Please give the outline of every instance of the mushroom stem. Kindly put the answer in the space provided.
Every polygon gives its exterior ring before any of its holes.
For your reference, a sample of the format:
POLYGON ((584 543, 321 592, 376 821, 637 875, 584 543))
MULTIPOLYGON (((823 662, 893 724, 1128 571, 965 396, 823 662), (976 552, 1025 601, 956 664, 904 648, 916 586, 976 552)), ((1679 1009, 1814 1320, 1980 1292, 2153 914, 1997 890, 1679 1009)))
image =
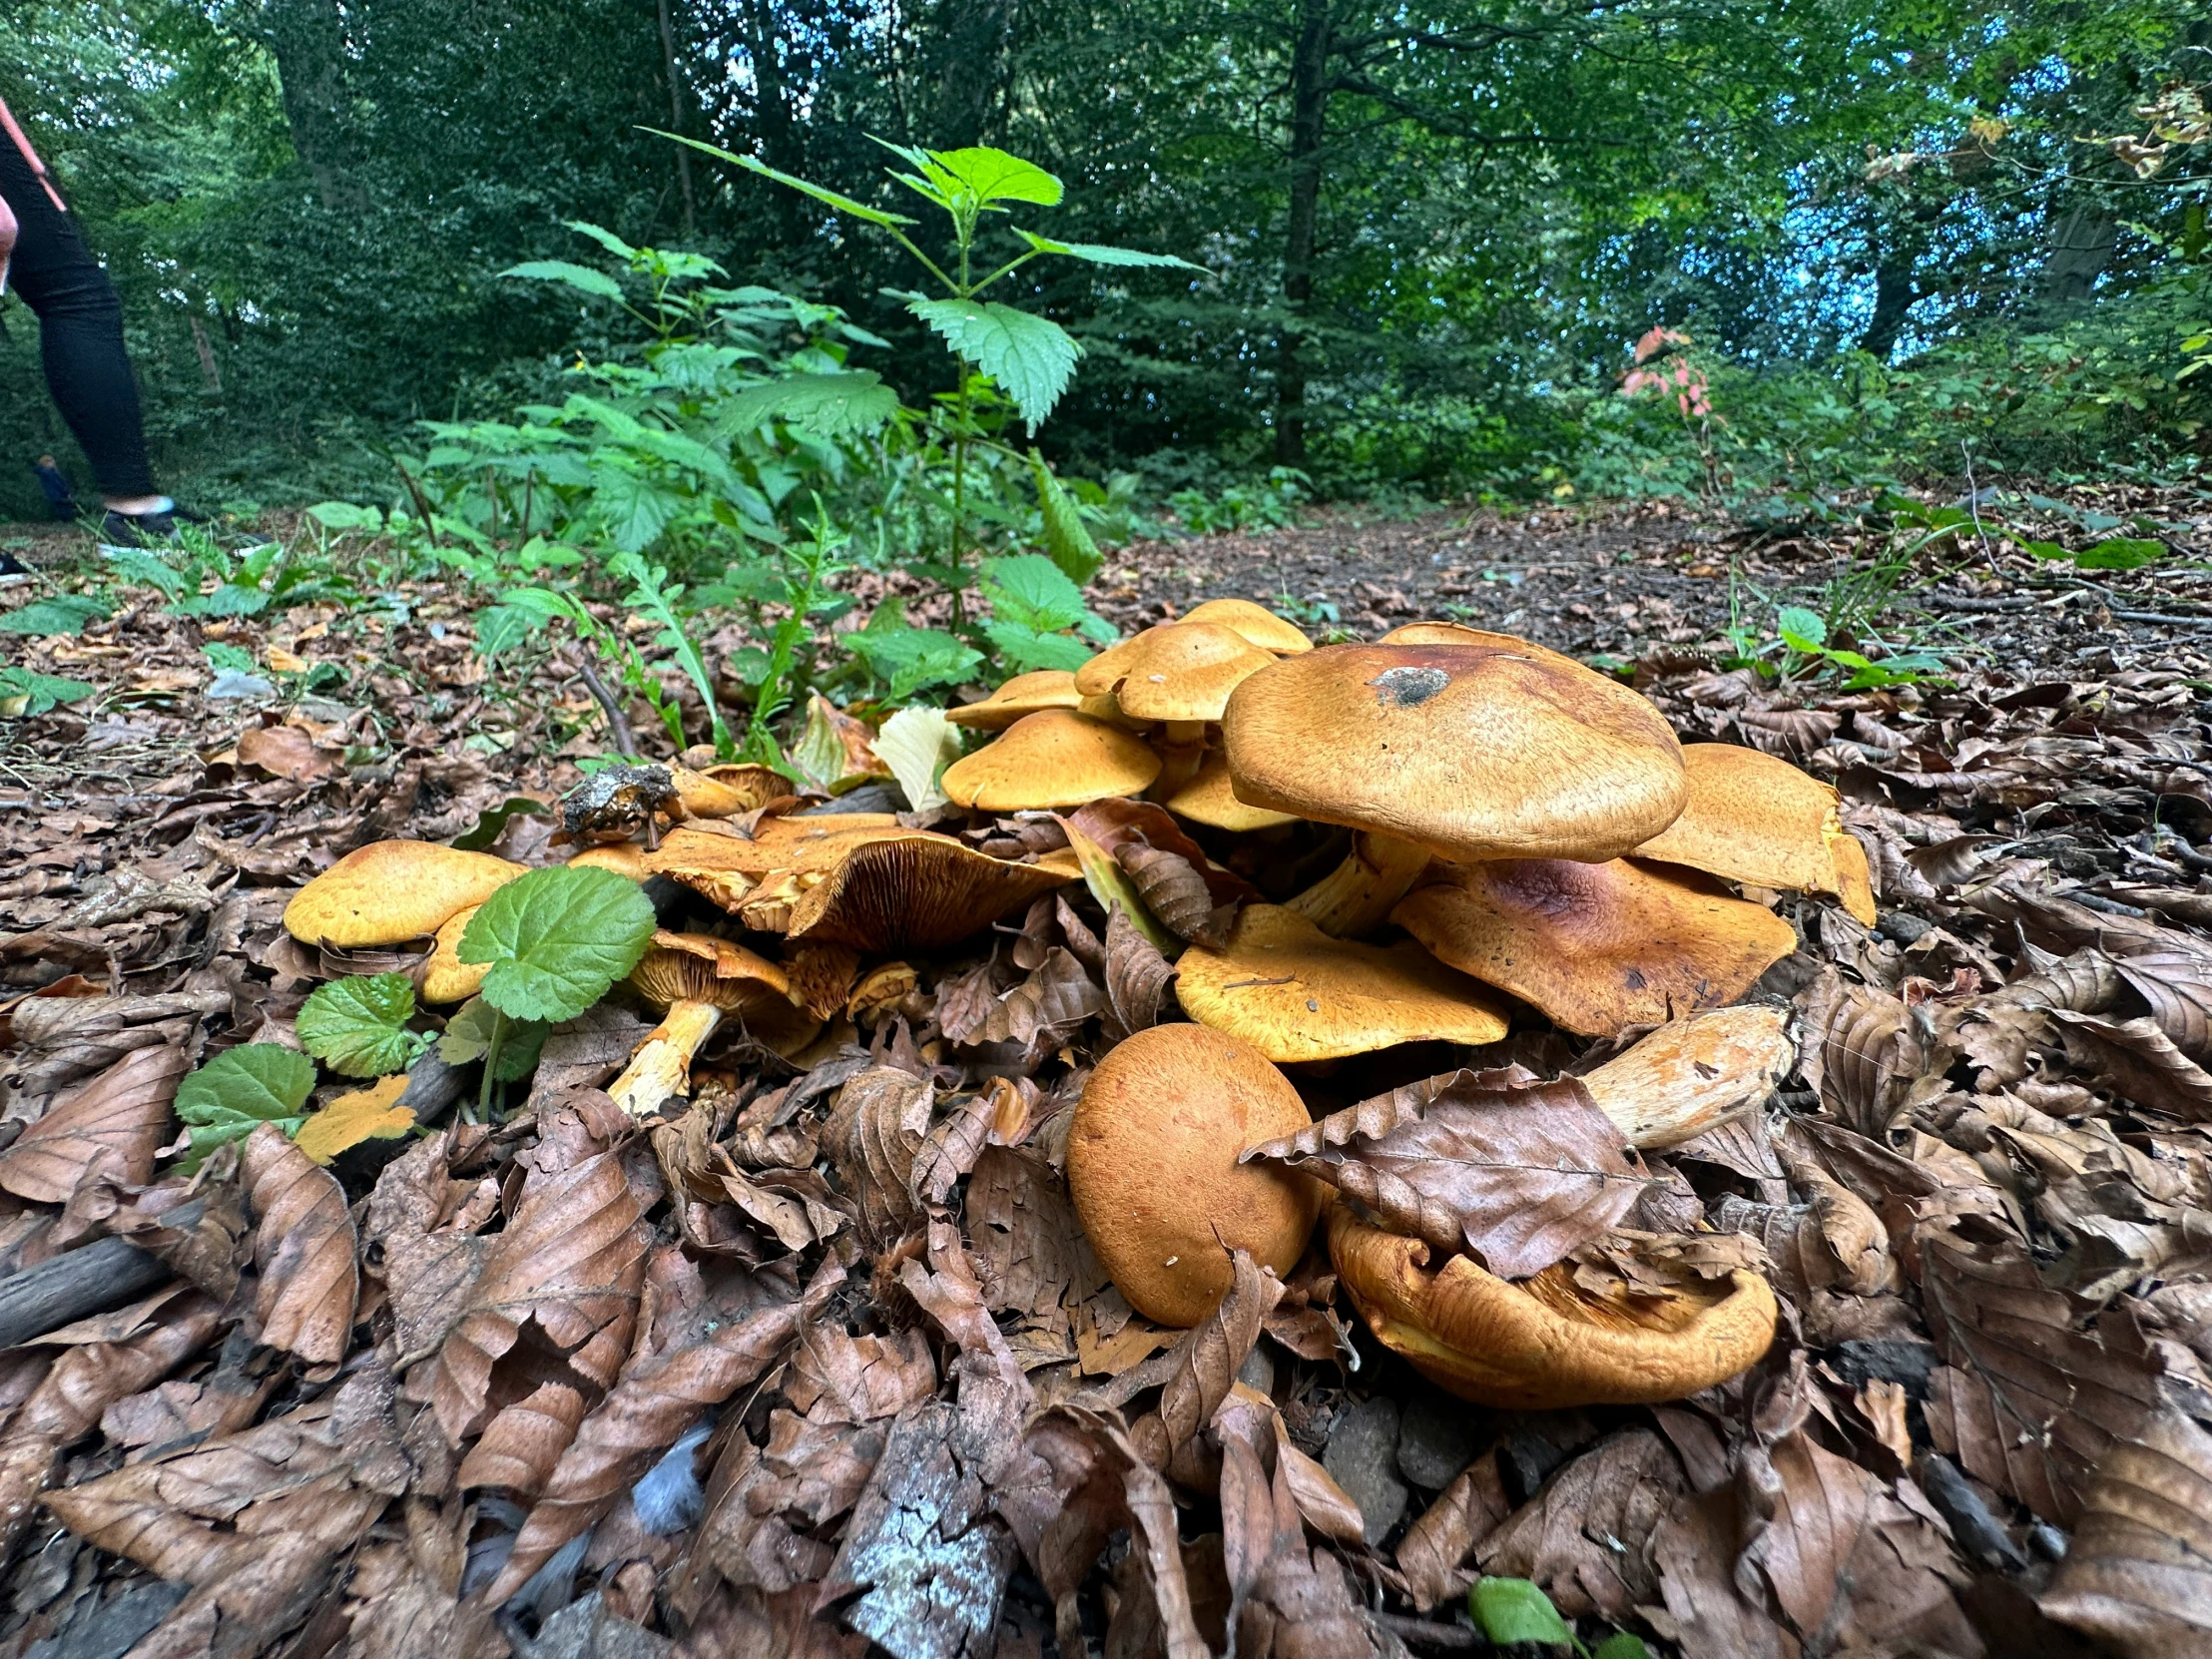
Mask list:
POLYGON ((1353 849, 1334 871, 1287 901, 1287 907, 1297 911, 1334 936, 1347 937, 1368 932, 1379 926, 1416 881, 1431 859, 1427 849, 1372 830, 1361 830, 1355 836, 1353 849))
POLYGON ((636 1118, 648 1117, 670 1098, 688 1096, 690 1060, 722 1021, 722 1011, 710 1003, 680 999, 670 1004, 662 1021, 635 1052, 628 1067, 610 1087, 609 1094, 625 1113, 636 1118))
POLYGON ((1186 785, 1200 770, 1205 754, 1205 723, 1196 721, 1170 721, 1163 724, 1150 740, 1151 746, 1162 762, 1162 771, 1147 795, 1150 800, 1163 801, 1186 785))
POLYGON ((1598 1106, 1638 1150, 1665 1150, 1763 1106, 1797 1061, 1784 1010, 1760 1006, 1729 1007, 1663 1025, 1580 1079, 1598 1106))

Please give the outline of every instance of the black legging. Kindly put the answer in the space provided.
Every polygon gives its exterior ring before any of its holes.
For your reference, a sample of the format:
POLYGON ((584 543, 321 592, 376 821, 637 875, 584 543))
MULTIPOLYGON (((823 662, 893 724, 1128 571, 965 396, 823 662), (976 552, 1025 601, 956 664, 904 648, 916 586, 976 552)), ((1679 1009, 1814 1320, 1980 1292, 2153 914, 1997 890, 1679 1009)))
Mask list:
POLYGON ((29 164, 4 132, 0 132, 0 193, 19 225, 7 282, 40 318, 43 365, 51 394, 91 465, 102 493, 119 499, 153 494, 138 390, 123 340, 121 303, 107 276, 86 247, 72 217, 56 207, 29 164))

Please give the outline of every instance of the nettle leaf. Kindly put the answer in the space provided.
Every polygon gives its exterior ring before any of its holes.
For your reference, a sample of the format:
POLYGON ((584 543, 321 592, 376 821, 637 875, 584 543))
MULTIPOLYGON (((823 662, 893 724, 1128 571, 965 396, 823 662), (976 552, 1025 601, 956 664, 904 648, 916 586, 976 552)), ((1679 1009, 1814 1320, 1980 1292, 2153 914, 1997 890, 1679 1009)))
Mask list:
POLYGON ((1133 268, 1170 268, 1201 272, 1205 269, 1174 256, 1150 254, 1111 246, 1059 242, 1018 228, 1015 233, 1036 252, 1066 257, 1106 267, 1133 268))
POLYGON ((842 636, 843 642, 890 686, 890 699, 898 702, 929 686, 964 684, 983 663, 982 654, 947 632, 898 627, 878 631, 869 629, 842 636))
POLYGON ((983 630, 1008 668, 1017 673, 1048 669, 1078 671, 1091 657, 1092 651, 1084 642, 1062 633, 1042 633, 1019 624, 995 621, 983 624, 983 630))
POLYGON ((201 614, 219 617, 233 617, 257 615, 270 605, 273 596, 258 587, 227 581, 203 600, 201 614))
POLYGON ((619 466, 595 467, 593 476, 594 504, 607 531, 622 551, 638 553, 653 544, 684 506, 678 496, 619 466))
POLYGON ((412 979, 402 972, 341 978, 319 986, 301 1005, 294 1030, 307 1052, 346 1076, 377 1077, 405 1069, 421 1051, 427 1039, 405 1028, 416 1007, 412 979))
POLYGON ((835 192, 775 169, 750 156, 738 154, 698 140, 648 128, 652 132, 796 190, 837 211, 869 223, 884 227, 915 224, 912 218, 873 208, 835 192))
POLYGON ((154 587, 172 601, 184 597, 192 585, 186 575, 145 549, 108 546, 102 548, 103 559, 121 579, 154 587))
POLYGON ((1067 331, 1051 320, 1001 303, 956 299, 910 299, 908 309, 939 333, 956 353, 976 363, 1013 399, 1031 430, 1041 423, 1066 389, 1082 349, 1067 331))
POLYGON ((510 1018, 558 1021, 576 1018, 598 1001, 641 957, 656 926, 653 906, 636 883, 612 871, 588 866, 533 869, 500 888, 480 907, 465 928, 456 953, 463 964, 488 966, 482 996, 510 1018))
POLYGON ((1045 546, 1052 562, 1076 584, 1087 583, 1102 565, 1102 557, 1081 518, 1075 502, 1046 465, 1036 448, 1028 452, 1032 475, 1038 495, 1045 546))
POLYGON ((1480 1577, 1469 1590, 1469 1614, 1491 1644, 1500 1647, 1523 1642, 1563 1648, 1574 1641, 1573 1633, 1546 1594, 1530 1579, 1480 1577))
POLYGON ((752 429, 777 419, 829 436, 877 428, 897 413, 898 395, 872 370, 851 370, 834 373, 802 373, 750 388, 726 403, 721 422, 730 430, 752 429))
POLYGON ((1037 553, 987 559, 982 564, 982 591, 996 616, 1042 633, 1050 633, 1075 626, 1087 612, 1081 589, 1050 559, 1037 553))
POLYGON ((474 650, 479 657, 489 659, 522 643, 544 626, 546 619, 532 610, 517 606, 495 605, 478 612, 476 619, 474 650))
POLYGON ((81 701, 93 695, 96 688, 89 684, 13 666, 0 667, 0 718, 14 718, 44 714, 61 704, 81 701))
POLYGON ((302 1053, 272 1043, 255 1043, 227 1050, 183 1080, 174 1103, 178 1117, 190 1130, 190 1158, 193 1167, 217 1146, 244 1138, 263 1122, 276 1122, 287 1135, 295 1134, 302 1120, 301 1110, 316 1081, 315 1063, 302 1053))
POLYGON ((620 301, 624 290, 615 278, 602 272, 561 260, 539 260, 520 263, 500 273, 501 276, 560 282, 594 295, 620 301))
POLYGON ((0 631, 36 637, 79 634, 90 622, 107 618, 113 609, 101 601, 84 595, 64 594, 41 599, 0 615, 0 631))
MULTIPOLYGON (((494 1022, 500 1015, 479 995, 468 1000, 451 1017, 437 1044, 440 1058, 453 1067, 480 1060, 488 1050, 494 1022)), ((529 1020, 509 1020, 494 1075, 497 1081, 516 1081, 534 1071, 551 1026, 548 1022, 529 1020)))
POLYGON ((1827 624, 1819 614, 1803 607, 1783 607, 1778 614, 1778 632, 1785 643, 1800 652, 1817 653, 1825 649, 1827 638, 1827 624))
POLYGON ((949 151, 924 151, 919 165, 939 191, 949 195, 954 187, 965 191, 983 203, 1017 201, 1038 206, 1055 207, 1062 201, 1063 187, 1058 179, 1033 163, 991 147, 968 147, 949 151))

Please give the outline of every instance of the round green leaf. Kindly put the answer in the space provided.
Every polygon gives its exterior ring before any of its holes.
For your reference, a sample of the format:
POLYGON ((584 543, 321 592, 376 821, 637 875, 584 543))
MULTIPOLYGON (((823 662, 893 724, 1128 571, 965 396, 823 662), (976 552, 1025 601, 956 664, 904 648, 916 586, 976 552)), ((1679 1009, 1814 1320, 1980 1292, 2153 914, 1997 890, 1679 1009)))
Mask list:
POLYGON ((1469 1612, 1474 1622, 1491 1644, 1501 1647, 1517 1643, 1534 1643, 1557 1647, 1573 1642, 1573 1633, 1544 1592, 1529 1579, 1482 1576, 1469 1590, 1469 1612))
POLYGON ((190 1154, 186 1168, 196 1168, 209 1151, 224 1143, 243 1139, 263 1122, 276 1122, 288 1136, 295 1133, 301 1121, 300 1110, 315 1085, 315 1063, 302 1053, 272 1043, 255 1043, 227 1050, 183 1080, 174 1105, 180 1119, 190 1127, 190 1154))
POLYGON ((611 871, 588 866, 533 870, 500 888, 477 911, 465 928, 456 953, 463 963, 489 966, 480 994, 512 1019, 558 1021, 575 1018, 599 1000, 640 958, 656 927, 653 908, 636 883, 611 871))
POLYGON ((421 1048, 421 1039, 405 1028, 416 1007, 411 979, 403 973, 387 973, 370 976, 353 976, 325 983, 310 994, 300 1009, 294 1027, 304 1049, 343 1075, 377 1078, 405 1068, 421 1048))

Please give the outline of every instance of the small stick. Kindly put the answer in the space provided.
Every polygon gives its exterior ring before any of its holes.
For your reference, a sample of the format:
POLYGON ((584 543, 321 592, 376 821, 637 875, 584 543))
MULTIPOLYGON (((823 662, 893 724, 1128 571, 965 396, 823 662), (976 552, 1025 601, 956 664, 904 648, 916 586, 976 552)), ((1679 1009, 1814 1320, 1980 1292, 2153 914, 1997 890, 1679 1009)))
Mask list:
POLYGON ((580 653, 570 660, 583 682, 587 691, 599 705, 607 719, 618 752, 625 760, 636 761, 641 756, 633 731, 617 700, 586 657, 580 653))
POLYGON ((121 1307, 173 1277, 172 1270, 155 1256, 120 1237, 110 1237, 59 1256, 0 1281, 0 1349, 27 1342, 87 1316, 121 1307))

